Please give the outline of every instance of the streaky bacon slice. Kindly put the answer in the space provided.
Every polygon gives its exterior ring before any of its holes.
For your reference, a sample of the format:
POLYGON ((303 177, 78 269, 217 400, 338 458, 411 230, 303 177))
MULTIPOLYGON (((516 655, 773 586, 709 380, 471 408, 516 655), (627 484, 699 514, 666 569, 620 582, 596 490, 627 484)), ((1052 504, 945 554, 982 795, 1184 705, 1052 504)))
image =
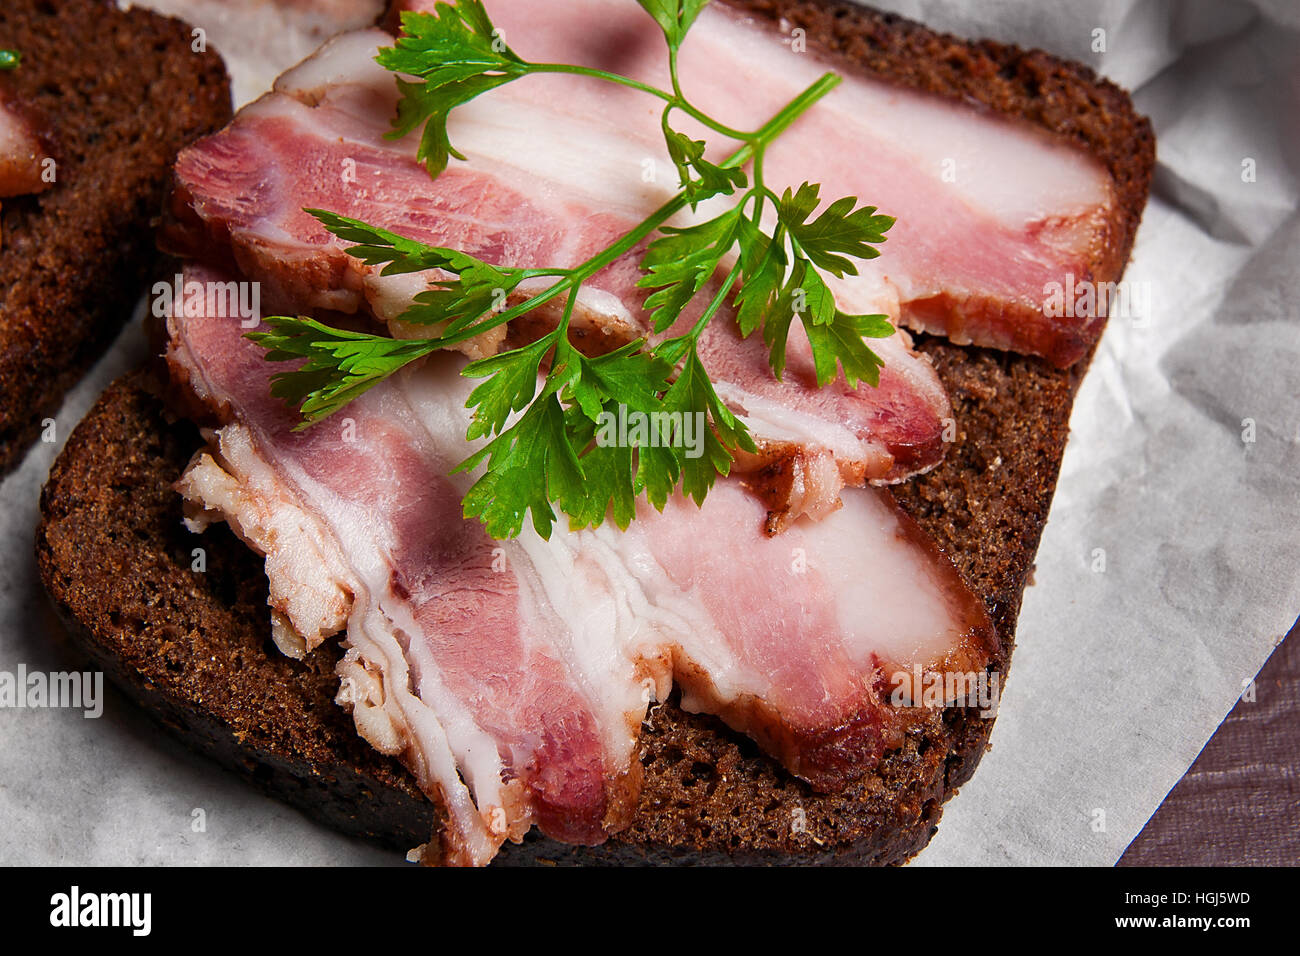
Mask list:
POLYGON ((448 479, 449 464, 398 388, 375 389, 349 407, 348 419, 295 434, 295 414, 269 393, 271 366, 234 319, 205 314, 205 287, 215 274, 191 267, 183 307, 171 319, 169 360, 181 382, 223 422, 212 451, 199 456, 178 487, 204 506, 207 518, 221 516, 266 556, 276 621, 316 640, 346 620, 350 649, 340 670, 345 682, 339 698, 352 707, 359 731, 381 751, 401 756, 425 788, 448 808, 451 827, 443 855, 451 862, 484 863, 507 836, 519 836, 534 823, 559 840, 597 842, 626 809, 632 747, 645 704, 631 661, 613 654, 580 656, 589 629, 613 622, 614 611, 579 570, 557 587, 583 589, 565 608, 588 616, 584 621, 561 620, 545 597, 545 588, 518 543, 493 541, 460 514, 461 491, 448 479))
POLYGON ((867 772, 900 737, 910 715, 886 699, 916 673, 980 673, 992 660, 998 642, 985 610, 948 561, 882 489, 848 489, 843 510, 822 522, 799 521, 775 539, 758 528, 763 506, 732 480, 721 480, 701 508, 674 498, 661 514, 643 507, 627 532, 610 527, 494 542, 459 514, 463 482, 447 473, 468 452, 461 359, 445 353, 370 390, 338 417, 294 433, 295 414, 269 393, 269 377, 280 368, 244 337, 239 320, 208 313, 206 287, 229 276, 187 265, 184 298, 168 321, 173 380, 220 425, 179 483, 197 524, 222 518, 266 558, 274 618, 299 639, 280 641, 293 652, 346 625, 340 696, 366 740, 410 766, 425 792, 446 808, 447 827, 424 854, 429 861, 485 864, 505 838, 518 839, 533 823, 562 841, 597 842, 624 825, 640 784, 634 746, 648 703, 680 684, 685 708, 717 714, 818 789, 837 789, 867 772))
POLYGON ((763 507, 734 481, 720 481, 701 508, 675 497, 662 514, 644 507, 626 532, 602 527, 594 536, 633 569, 646 600, 657 657, 669 652, 685 709, 713 714, 753 738, 792 772, 821 790, 837 790, 856 779, 902 736, 898 711, 881 703, 901 683, 911 694, 909 671, 917 663, 924 672, 979 674, 988 664, 997 641, 983 604, 970 592, 951 564, 883 489, 847 489, 842 510, 822 521, 798 521, 777 539, 757 532, 763 507))
MULTIPOLYGON (((822 198, 853 195, 898 218, 881 258, 832 288, 850 311, 885 311, 917 330, 941 333, 954 341, 1035 354, 1063 368, 1083 358, 1100 335, 1106 317, 1082 308, 1056 318, 1043 307, 1069 280, 1099 282, 1118 280, 1116 192, 1108 171, 1084 151, 1028 123, 1015 121, 977 104, 919 93, 855 72, 765 151, 765 180, 778 192, 806 181, 823 184, 822 198)), ((511 156, 523 168, 551 170, 556 134, 582 141, 589 133, 570 134, 576 123, 615 125, 629 147, 593 155, 580 167, 593 188, 614 195, 605 185, 651 158, 671 188, 676 177, 659 140, 660 102, 634 90, 571 75, 547 75, 512 83, 453 117, 452 140, 476 163, 481 155, 511 156), (490 110, 511 121, 480 122, 490 110)), ((679 54, 679 73, 693 103, 737 129, 753 129, 827 70, 827 65, 772 28, 717 3, 702 11, 679 54)), ((615 71, 667 88, 669 81, 661 37, 638 6, 614 0, 567 0, 545 6, 487 0, 492 20, 522 57, 539 62, 575 63, 615 71)), ((674 124, 697 138, 719 138, 677 113, 674 124)), ((433 0, 402 0, 401 8, 429 10, 433 0)), ((735 145, 723 141, 710 154, 717 160, 735 145)))
MULTIPOLYGON (((641 183, 638 172, 649 148, 628 130, 538 107, 531 99, 505 96, 457 121, 474 145, 472 164, 454 166, 433 183, 414 157, 414 142, 383 139, 396 97, 392 76, 372 62, 376 48, 392 38, 377 30, 339 36, 301 66, 279 78, 275 91, 242 111, 232 126, 183 152, 177 163, 168 245, 175 252, 227 261, 265 284, 264 299, 282 309, 365 311, 405 333, 394 321, 418 288, 410 277, 379 277, 347 253, 303 208, 327 208, 430 243, 453 247, 500 264, 573 266, 608 246, 672 194, 671 182, 641 183)), ((725 314, 708 332, 701 355, 729 404, 753 427, 761 452, 740 462, 771 489, 803 489, 797 494, 770 496, 773 531, 804 512, 818 517, 835 509, 843 484, 890 483, 935 466, 943 457, 945 420, 952 414, 948 399, 929 362, 913 353, 903 332, 872 344, 886 361, 879 387, 816 389, 810 349, 797 324, 790 340, 786 381, 775 381, 760 337, 742 340, 725 314)), ((579 293, 580 345, 599 352, 648 332, 637 250, 602 271, 579 293)), ((503 344, 502 335, 476 339, 465 350, 476 357, 503 344)))

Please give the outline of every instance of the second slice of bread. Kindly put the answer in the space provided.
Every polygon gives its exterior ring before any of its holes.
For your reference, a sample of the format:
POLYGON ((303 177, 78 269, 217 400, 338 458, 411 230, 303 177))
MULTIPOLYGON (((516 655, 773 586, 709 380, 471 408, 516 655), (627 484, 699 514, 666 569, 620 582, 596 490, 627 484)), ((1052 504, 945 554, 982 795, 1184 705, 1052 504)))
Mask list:
POLYGON ((230 92, 223 64, 214 51, 195 51, 189 26, 143 10, 122 11, 106 0, 6 0, 0 7, 0 47, 19 51, 22 58, 18 69, 0 72, 4 93, 38 115, 52 142, 55 182, 42 193, 3 199, 0 219, 0 475, 13 467, 42 427, 42 420, 56 412, 64 393, 100 354, 133 309, 155 267, 154 232, 174 157, 181 147, 229 121, 230 92))

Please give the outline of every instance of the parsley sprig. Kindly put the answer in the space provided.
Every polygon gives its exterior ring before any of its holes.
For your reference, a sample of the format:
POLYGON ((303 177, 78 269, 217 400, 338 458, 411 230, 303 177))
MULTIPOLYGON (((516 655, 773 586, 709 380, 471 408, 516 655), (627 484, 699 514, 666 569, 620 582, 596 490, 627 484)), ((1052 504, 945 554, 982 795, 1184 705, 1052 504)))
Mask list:
POLYGON ((519 534, 528 515, 540 536, 550 537, 557 505, 574 528, 599 526, 608 517, 626 529, 641 495, 660 510, 677 489, 701 504, 718 475, 728 474, 736 452, 757 450, 748 430, 718 396, 700 354, 701 336, 718 311, 730 301, 742 336, 761 331, 775 376, 783 377, 789 328, 797 316, 810 343, 819 386, 843 374, 848 385, 877 384, 881 361, 863 340, 894 332, 885 315, 851 315, 839 309, 824 276, 856 275, 855 261, 874 258, 894 220, 848 196, 831 202, 818 214, 819 186, 807 183, 778 195, 762 180, 765 148, 840 80, 833 72, 821 77, 755 131, 734 130, 695 108, 682 91, 677 68, 678 50, 707 0, 638 0, 662 30, 668 46, 672 90, 662 90, 627 77, 581 66, 525 61, 506 45, 479 0, 439 3, 432 13, 403 13, 403 34, 376 59, 395 74, 401 96, 390 137, 421 131, 417 155, 435 179, 459 153, 449 139, 447 120, 455 108, 522 75, 567 72, 628 86, 664 100, 662 127, 666 148, 681 182, 676 195, 606 249, 573 267, 518 268, 485 262, 463 251, 434 247, 326 210, 309 210, 331 233, 352 244, 347 252, 387 275, 435 270, 443 277, 415 298, 399 320, 430 329, 427 337, 402 338, 330 328, 307 317, 268 317, 269 331, 250 334, 272 360, 300 360, 299 368, 275 375, 272 392, 300 409, 304 427, 323 419, 408 364, 437 350, 459 345, 556 299, 564 304, 561 319, 549 333, 523 346, 467 364, 462 374, 479 381, 466 402, 472 413, 466 439, 481 443, 454 471, 480 474, 466 493, 463 510, 499 539, 519 534), (643 337, 605 355, 586 356, 571 344, 568 333, 583 283, 648 240, 641 265, 655 342, 643 337), (652 416, 700 415, 707 425, 698 457, 679 442, 636 441, 622 445, 597 441, 600 423, 621 409, 652 416), (678 111, 741 146, 721 163, 706 159, 706 143, 679 132, 673 124, 678 111), (739 196, 729 209, 708 220, 681 227, 666 225, 679 212, 719 195, 739 196), (708 298, 690 329, 677 328, 690 304, 708 298), (522 295, 522 283, 552 279, 540 292, 522 295))

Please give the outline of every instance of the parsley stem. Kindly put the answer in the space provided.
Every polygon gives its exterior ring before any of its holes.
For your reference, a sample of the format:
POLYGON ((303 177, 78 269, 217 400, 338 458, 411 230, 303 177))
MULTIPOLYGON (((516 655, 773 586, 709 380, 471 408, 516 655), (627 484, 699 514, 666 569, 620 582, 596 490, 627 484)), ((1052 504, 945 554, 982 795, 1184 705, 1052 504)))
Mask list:
MULTIPOLYGON (((812 105, 833 90, 841 81, 841 77, 837 74, 829 72, 824 74, 797 96, 754 134, 752 146, 770 143, 780 135, 812 105)), ((742 150, 745 154, 744 162, 753 153, 742 150)))
POLYGON ((552 334, 557 342, 562 341, 567 342, 567 334, 576 305, 577 296, 581 283, 581 279, 573 284, 566 301, 561 321, 552 334))
POLYGON ((751 216, 751 220, 755 228, 760 228, 766 194, 771 192, 765 185, 763 175, 763 163, 766 144, 760 144, 755 151, 752 170, 752 177, 753 185, 746 200, 751 197, 754 199, 754 207, 751 216))
POLYGON ((699 336, 725 300, 726 296, 739 277, 742 269, 739 259, 732 268, 720 288, 689 333, 689 337, 694 341, 698 341, 699 336))
POLYGON ((680 83, 678 68, 678 63, 679 45, 671 43, 669 45, 669 60, 670 74, 674 93, 677 99, 684 101, 685 99, 680 83))
POLYGON ((682 93, 677 79, 675 59, 676 50, 669 52, 673 60, 671 67, 674 89, 673 93, 646 83, 618 74, 594 68, 558 63, 530 63, 528 73, 560 73, 584 76, 608 81, 652 95, 683 111, 710 129, 728 138, 745 142, 754 142, 761 134, 761 130, 748 132, 735 129, 719 122, 691 104, 682 93))

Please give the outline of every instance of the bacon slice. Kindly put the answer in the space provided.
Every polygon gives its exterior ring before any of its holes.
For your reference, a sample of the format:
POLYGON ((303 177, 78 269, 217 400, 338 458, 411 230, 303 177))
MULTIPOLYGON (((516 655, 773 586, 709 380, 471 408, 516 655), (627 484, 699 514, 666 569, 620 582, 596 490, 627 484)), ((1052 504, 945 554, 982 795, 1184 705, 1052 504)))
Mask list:
POLYGON ((982 672, 996 643, 983 604, 966 588, 952 566, 884 491, 868 489, 846 491, 843 510, 823 521, 800 521, 775 540, 756 534, 762 507, 733 481, 721 481, 700 510, 678 497, 660 515, 643 507, 626 533, 604 528, 596 535, 633 569, 650 605, 657 654, 671 651, 674 681, 682 688, 684 708, 714 714, 755 739, 791 771, 822 790, 836 790, 860 776, 900 734, 897 713, 879 703, 898 683, 908 681, 909 661, 922 661, 924 671, 982 672))
MULTIPOLYGON (((411 277, 376 277, 302 209, 328 208, 431 243, 458 248, 499 264, 573 266, 608 246, 672 193, 671 183, 642 183, 638 175, 647 147, 627 131, 581 116, 573 135, 556 135, 574 117, 542 113, 531 98, 500 97, 457 123, 472 130, 473 163, 454 167, 432 183, 414 157, 412 139, 394 143, 382 137, 396 100, 392 76, 372 62, 375 49, 392 39, 379 31, 362 31, 335 39, 316 56, 278 80, 276 91, 244 110, 228 129, 183 152, 178 162, 169 245, 175 252, 210 257, 216 253, 267 285, 265 299, 283 309, 364 311, 392 324, 415 290, 411 277), (530 142, 534 128, 544 142, 530 142)), ((743 341, 725 317, 708 330, 701 355, 729 405, 751 425, 761 452, 741 463, 746 469, 797 476, 771 487, 801 486, 806 493, 771 499, 773 529, 804 512, 819 516, 835 509, 843 484, 896 482, 942 460, 944 427, 952 409, 934 371, 901 334, 872 343, 886 361, 879 389, 816 388, 811 352, 797 324, 789 343, 786 381, 775 382, 760 338, 743 341)), ((636 251, 602 271, 579 295, 579 326, 585 347, 599 352, 648 333, 636 251)), ((476 357, 502 345, 502 337, 475 340, 465 351, 476 357)))
MULTIPOLYGON (((1063 368, 1085 356, 1102 331, 1105 318, 1047 316, 1043 307, 1056 283, 1118 280, 1118 268, 1109 255, 1117 198, 1110 175, 1094 158, 1035 127, 976 106, 913 92, 861 75, 846 78, 765 152, 765 180, 778 191, 808 181, 823 184, 823 197, 854 195, 898 219, 879 258, 854 277, 832 284, 838 298, 853 311, 884 311, 916 329, 943 334, 956 342, 1036 354, 1063 368)), ((754 129, 828 68, 785 37, 715 3, 701 13, 680 53, 679 68, 684 89, 704 111, 739 129, 754 129)), ((661 36, 646 28, 640 7, 611 0, 568 0, 546 6, 488 1, 493 21, 521 56, 540 62, 570 62, 621 72, 664 87, 668 82, 661 36)), ((637 148, 669 171, 656 140, 661 103, 632 90, 570 76, 530 77, 499 91, 519 124, 515 139, 541 137, 547 128, 572 129, 573 116, 594 116, 638 140, 637 148)), ((501 153, 506 144, 497 128, 481 126, 476 117, 496 107, 487 99, 468 108, 451 135, 476 163, 483 152, 501 153)), ((606 177, 592 166, 628 169, 626 149, 605 162, 592 158, 585 171, 597 184, 606 177)), ((530 165, 539 150, 516 150, 516 163, 530 165)), ((704 139, 704 128, 681 119, 680 128, 704 139)), ((430 0, 407 1, 407 9, 430 9, 430 0)))
MULTIPOLYGON (((398 388, 376 389, 349 408, 349 420, 294 434, 294 416, 268 392, 271 367, 233 319, 205 315, 203 284, 187 288, 189 317, 172 316, 170 361, 195 396, 224 421, 212 451, 200 456, 178 486, 212 516, 221 515, 266 557, 275 620, 314 642, 346 621, 350 649, 342 667, 341 701, 351 706, 360 732, 380 750, 400 756, 451 815, 446 855, 449 862, 486 863, 501 841, 537 823, 552 836, 580 843, 602 839, 606 817, 619 818, 621 778, 632 770, 631 751, 644 703, 631 661, 612 655, 583 655, 580 643, 615 617, 598 588, 564 606, 587 619, 562 620, 545 597, 545 587, 518 543, 495 543, 460 515, 460 492, 447 476, 450 464, 398 388)), ((585 582, 580 570, 557 587, 581 590, 585 582)), ((216 281, 211 273, 192 269, 186 282, 216 281)))
POLYGON ((447 473, 465 453, 467 381, 455 372, 459 358, 444 354, 373 389, 334 419, 296 433, 294 414, 268 393, 273 366, 235 320, 206 313, 206 283, 227 281, 222 274, 188 265, 184 294, 168 322, 173 380, 222 424, 179 483, 198 522, 223 518, 266 558, 274 619, 302 639, 296 650, 345 625, 348 651, 340 666, 341 696, 363 736, 382 751, 399 756, 446 811, 447 827, 424 856, 441 862, 486 863, 504 839, 518 839, 533 824, 563 841, 597 842, 624 824, 637 792, 636 738, 647 704, 681 685, 685 707, 717 714, 817 788, 837 789, 869 770, 898 739, 907 716, 885 699, 913 673, 981 672, 991 660, 997 641, 984 608, 947 561, 882 490, 850 489, 842 511, 822 522, 797 522, 780 538, 765 537, 758 526, 763 506, 731 480, 721 480, 701 509, 675 498, 661 514, 644 508, 625 534, 612 527, 495 543, 459 514, 463 483, 447 473))

